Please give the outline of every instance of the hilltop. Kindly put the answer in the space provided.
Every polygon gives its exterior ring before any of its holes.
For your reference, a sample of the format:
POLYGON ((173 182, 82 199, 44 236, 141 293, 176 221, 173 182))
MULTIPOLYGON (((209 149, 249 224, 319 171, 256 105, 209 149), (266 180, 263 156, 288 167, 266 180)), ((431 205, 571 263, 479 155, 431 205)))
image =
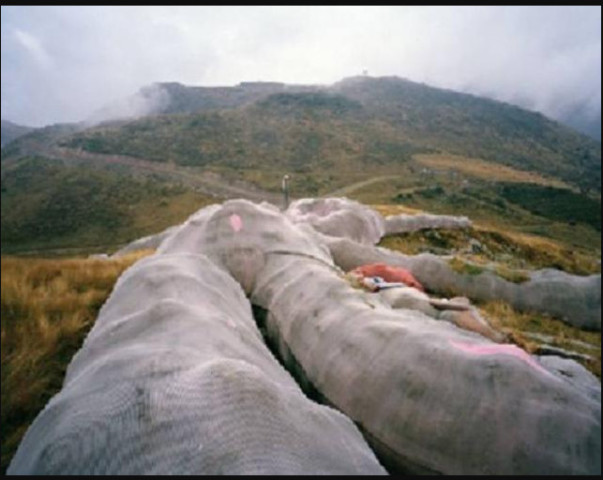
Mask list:
POLYGON ((0 129, 0 143, 2 147, 3 147, 10 142, 34 130, 32 127, 28 127, 16 124, 2 119, 0 129))

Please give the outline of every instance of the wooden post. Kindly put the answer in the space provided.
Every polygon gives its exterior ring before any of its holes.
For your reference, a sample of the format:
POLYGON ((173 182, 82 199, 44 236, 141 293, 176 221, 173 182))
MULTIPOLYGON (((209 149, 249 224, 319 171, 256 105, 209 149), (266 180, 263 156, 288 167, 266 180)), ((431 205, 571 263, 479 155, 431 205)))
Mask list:
POLYGON ((283 177, 282 182, 282 188, 284 199, 284 203, 283 210, 287 209, 289 205, 289 196, 288 185, 289 175, 285 174, 283 177))

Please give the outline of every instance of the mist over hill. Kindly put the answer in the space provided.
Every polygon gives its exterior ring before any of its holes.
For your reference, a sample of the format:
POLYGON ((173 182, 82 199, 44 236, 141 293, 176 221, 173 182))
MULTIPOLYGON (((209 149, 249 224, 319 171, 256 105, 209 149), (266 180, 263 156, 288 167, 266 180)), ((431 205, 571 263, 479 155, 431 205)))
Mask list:
POLYGON ((580 132, 592 138, 601 142, 601 130, 602 126, 601 121, 601 116, 600 112, 590 113, 586 107, 586 106, 577 105, 560 116, 559 121, 564 124, 571 127, 580 132))
POLYGON ((0 143, 2 147, 3 147, 10 142, 32 131, 33 128, 15 124, 9 121, 2 120, 0 130, 0 143))
POLYGON ((133 115, 140 121, 112 128, 92 129, 69 140, 66 145, 102 153, 120 153, 162 161, 172 159, 179 164, 202 165, 224 162, 241 167, 248 163, 264 162, 286 168, 307 169, 315 159, 326 170, 333 156, 345 157, 353 163, 365 164, 374 161, 395 164, 400 161, 399 151, 441 151, 474 157, 558 177, 586 190, 600 190, 600 144, 542 115, 508 104, 476 96, 432 87, 396 77, 352 77, 330 86, 292 86, 276 83, 242 83, 234 87, 189 87, 174 83, 156 84, 141 90, 135 97, 145 115, 133 115), (270 149, 261 148, 266 145, 279 147, 270 149))
MULTIPOLYGON (((232 87, 213 87, 189 86, 176 82, 155 83, 142 88, 135 94, 98 110, 87 119, 91 123, 107 120, 125 118, 132 118, 155 114, 176 113, 193 113, 201 110, 235 108, 251 103, 276 93, 290 93, 324 91, 344 91, 351 96, 358 95, 368 100, 371 96, 370 90, 375 88, 375 81, 385 81, 405 83, 408 89, 412 84, 419 88, 428 86, 396 77, 373 78, 364 76, 348 78, 331 86, 323 85, 293 85, 277 82, 244 82, 232 87), (360 84, 369 91, 362 93, 360 84)), ((593 112, 589 104, 577 103, 566 107, 551 119, 601 142, 601 122, 600 113, 593 112)), ((491 100, 495 95, 477 97, 485 100, 491 100)), ((453 92, 467 97, 476 95, 453 92)), ((452 93, 453 90, 431 89, 436 90, 452 93)), ((519 101, 515 106, 525 109, 519 101)))

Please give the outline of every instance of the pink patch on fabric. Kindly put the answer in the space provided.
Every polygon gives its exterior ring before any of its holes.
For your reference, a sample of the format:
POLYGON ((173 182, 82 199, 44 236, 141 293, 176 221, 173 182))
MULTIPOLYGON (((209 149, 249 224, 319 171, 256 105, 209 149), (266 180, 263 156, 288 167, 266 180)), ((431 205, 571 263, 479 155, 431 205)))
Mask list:
POLYGON ((229 218, 230 224, 233 231, 238 232, 243 228, 243 224, 242 220, 240 216, 236 214, 232 214, 229 218))
POLYGON ((514 345, 510 344, 480 345, 451 341, 450 344, 454 347, 464 352, 475 356, 494 355, 498 354, 509 355, 519 359, 542 373, 552 376, 552 374, 536 362, 530 355, 520 348, 514 345))

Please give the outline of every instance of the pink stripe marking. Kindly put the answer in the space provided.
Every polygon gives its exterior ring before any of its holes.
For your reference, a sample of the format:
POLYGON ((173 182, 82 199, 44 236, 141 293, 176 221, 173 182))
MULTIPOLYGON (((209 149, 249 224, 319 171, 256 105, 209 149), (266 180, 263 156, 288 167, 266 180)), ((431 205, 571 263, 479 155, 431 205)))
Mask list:
POLYGON ((243 224, 242 220, 240 216, 236 214, 232 214, 229 218, 230 224, 234 232, 238 232, 243 228, 243 224))
POLYGON ((509 355, 519 359, 544 374, 553 375, 540 365, 526 352, 515 345, 511 344, 482 345, 450 341, 450 344, 454 347, 464 352, 475 356, 494 355, 498 354, 509 355))

